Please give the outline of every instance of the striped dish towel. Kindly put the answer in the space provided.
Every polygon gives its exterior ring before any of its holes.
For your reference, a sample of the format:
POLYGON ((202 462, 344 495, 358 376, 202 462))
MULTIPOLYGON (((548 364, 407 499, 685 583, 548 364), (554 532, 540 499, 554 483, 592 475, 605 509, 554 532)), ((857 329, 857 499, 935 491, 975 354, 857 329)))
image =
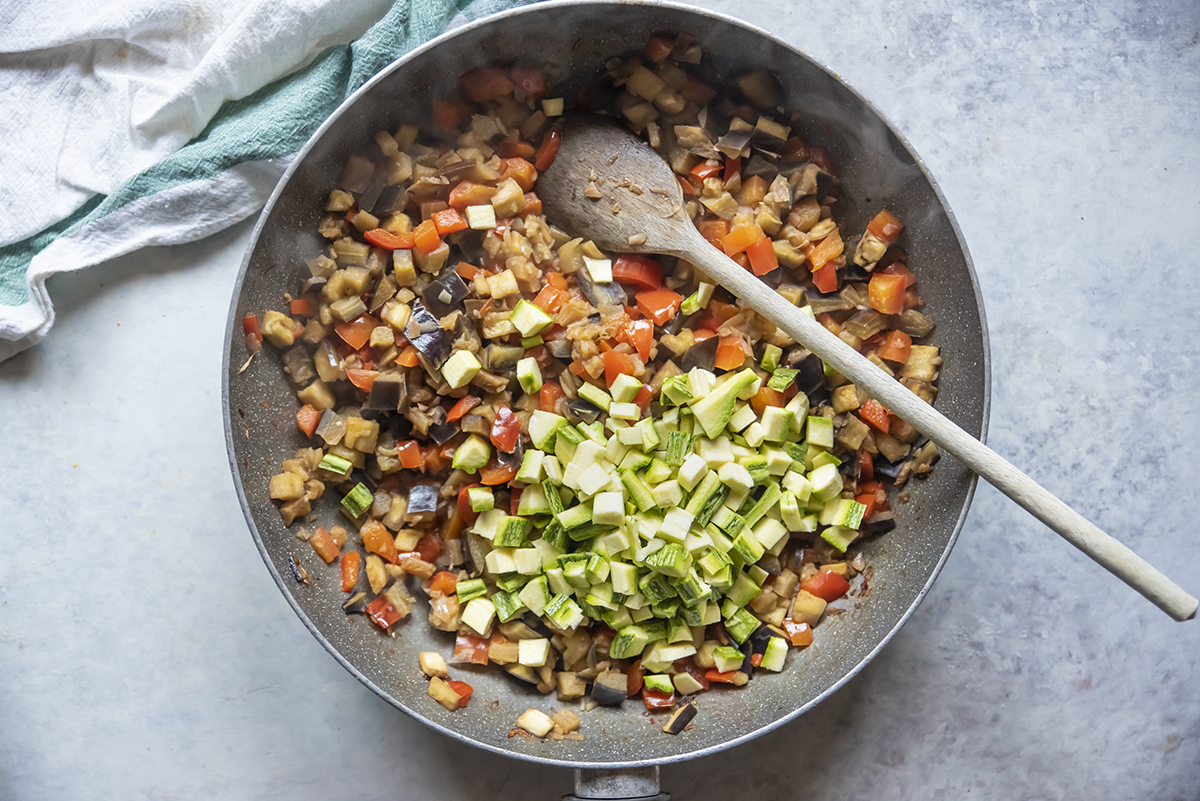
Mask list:
POLYGON ((293 155, 331 112, 380 68, 451 26, 525 3, 530 0, 253 0, 247 4, 222 0, 90 0, 74 0, 47 14, 43 4, 12 4, 0 10, 0 136, 5 179, 0 192, 0 362, 43 339, 55 318, 45 284, 50 275, 92 266, 147 246, 176 244, 204 238, 260 211, 293 155))

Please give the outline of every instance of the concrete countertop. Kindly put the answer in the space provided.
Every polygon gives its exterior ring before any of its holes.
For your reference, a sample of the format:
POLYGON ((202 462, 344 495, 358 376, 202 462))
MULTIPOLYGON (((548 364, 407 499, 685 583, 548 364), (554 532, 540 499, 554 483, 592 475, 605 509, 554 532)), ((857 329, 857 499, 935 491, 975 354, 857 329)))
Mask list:
MULTIPOLYGON (((379 701, 326 654, 292 613, 264 569, 238 508, 222 441, 220 362, 230 291, 251 230, 248 223, 193 245, 145 251, 50 283, 59 321, 43 344, 0 365, 0 531, 0 799, 153 798, 557 798, 573 787, 570 771, 521 763, 454 743, 379 701)), ((1200 552, 1195 531, 1195 447, 1200 438, 1200 280, 1195 249, 1200 223, 1200 5, 1179 3, 971 2, 706 1, 694 3, 762 26, 818 59, 871 100, 922 156, 955 212, 975 262, 990 328, 993 380, 989 444, 1191 591, 1200 591, 1200 552)), ((1175 623, 983 483, 959 540, 930 595, 878 659, 817 709, 765 737, 713 757, 664 767, 663 788, 682 801, 739 798, 884 799, 1117 799, 1183 801, 1200 797, 1200 622, 1175 623)))

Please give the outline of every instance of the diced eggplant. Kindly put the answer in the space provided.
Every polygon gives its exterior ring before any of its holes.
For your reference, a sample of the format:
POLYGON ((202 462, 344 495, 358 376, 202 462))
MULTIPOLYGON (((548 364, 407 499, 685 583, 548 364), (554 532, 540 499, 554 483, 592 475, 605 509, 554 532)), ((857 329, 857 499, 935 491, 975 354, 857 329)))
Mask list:
POLYGON ((403 210, 407 202, 407 192, 402 184, 391 186, 384 186, 378 198, 370 209, 371 213, 378 217, 394 213, 403 210))
POLYGON ((759 561, 757 565, 771 575, 776 576, 780 575, 782 571, 782 566, 778 557, 770 553, 766 553, 759 561))
POLYGON ((401 372, 379 375, 372 384, 372 385, 365 409, 384 411, 398 411, 402 395, 406 395, 406 374, 401 372))
POLYGON ((434 368, 440 368, 451 355, 452 341, 450 334, 441 328, 438 318, 434 316, 420 303, 413 303, 412 312, 408 328, 419 332, 416 337, 409 336, 409 341, 422 357, 434 368))
POLYGON ((777 164, 768 159, 763 153, 755 152, 750 158, 743 169, 743 174, 745 178, 756 176, 760 177, 770 183, 779 172, 777 164))
POLYGON ((299 559, 294 555, 289 553, 288 562, 291 573, 294 579, 299 583, 307 585, 310 583, 310 578, 307 572, 300 563, 299 559))
POLYGON ((372 179, 360 197, 358 201, 359 208, 363 210, 373 209, 381 196, 385 185, 383 181, 376 179, 372 179))
POLYGON ((511 663, 500 666, 501 668, 515 678, 523 682, 531 684, 537 684, 538 677, 534 669, 526 665, 522 665, 518 663, 511 663))
POLYGON ((551 355, 558 359, 570 359, 572 355, 572 348, 571 341, 564 338, 557 338, 559 339, 550 340, 545 343, 547 348, 551 355))
POLYGON ((753 128, 739 129, 731 129, 727 133, 720 137, 716 143, 716 148, 728 157, 737 157, 745 147, 749 144, 753 132, 753 128))
POLYGON ((598 419, 602 411, 599 407, 584 399, 577 398, 568 404, 569 408, 580 421, 589 423, 594 422, 598 419))
POLYGON ((584 269, 575 273, 576 280, 581 290, 592 305, 601 310, 607 307, 619 307, 625 305, 628 299, 624 287, 618 282, 599 284, 593 281, 588 270, 584 269))
POLYGON ((689 349, 683 356, 679 365, 682 371, 687 372, 698 367, 702 369, 711 371, 715 369, 715 360, 719 337, 712 336, 689 349))
POLYGON ((894 515, 891 511, 884 511, 876 514, 864 521, 861 527, 864 536, 882 534, 893 530, 896 526, 894 515))
POLYGON ((627 696, 627 675, 620 671, 606 671, 600 673, 594 681, 590 697, 598 704, 605 706, 616 706, 621 704, 627 696))
POLYGON ((774 637, 779 637, 787 640, 786 634, 770 625, 764 625, 757 630, 747 641, 751 647, 751 654, 761 654, 765 652, 769 640, 774 637))
POLYGON ((890 462, 883 458, 882 455, 878 455, 874 458, 873 465, 873 470, 876 478, 884 479, 895 481, 900 472, 904 461, 890 462))
POLYGON ((695 705, 689 701, 679 706, 674 710, 662 729, 665 733, 676 735, 682 733, 698 713, 695 705))
POLYGON ((800 371, 796 376, 795 381, 798 388, 807 394, 811 394, 819 388, 824 387, 825 383, 824 367, 819 357, 811 352, 792 366, 800 371))
POLYGON ((304 386, 317 377, 312 359, 303 345, 296 345, 284 351, 281 355, 285 368, 289 375, 292 383, 298 386, 304 386))
POLYGON ((343 611, 347 614, 361 613, 364 612, 369 602, 367 593, 363 592, 357 592, 348 599, 342 605, 343 611))
POLYGON ((510 372, 516 369, 517 362, 525 356, 525 349, 518 345, 512 346, 492 343, 484 350, 482 362, 483 368, 495 373, 504 372, 510 372))
POLYGON ((411 438, 413 430, 412 422, 406 417, 402 415, 397 415, 387 418, 388 428, 392 436, 397 440, 402 440, 411 438))
POLYGON ((419 483, 413 485, 408 491, 408 500, 407 515, 424 514, 432 515, 436 512, 439 495, 438 490, 438 485, 433 483, 419 483))
POLYGON ((751 146, 777 154, 782 153, 791 129, 765 116, 759 116, 750 140, 751 146))
POLYGON ((431 283, 422 291, 421 295, 429 312, 439 319, 443 318, 455 311, 465 311, 464 301, 468 294, 468 289, 465 283, 455 270, 453 265, 447 265, 431 283))
MULTIPOLYGON (((428 429, 428 436, 438 445, 443 445, 458 433, 458 429, 451 423, 443 419, 436 423, 437 415, 434 415, 435 421, 428 429)), ((446 412, 442 409, 438 409, 444 418, 446 412)))
POLYGON ((744 98, 759 109, 769 109, 780 105, 783 101, 783 90, 778 80, 770 73, 765 70, 759 70, 739 76, 736 80, 737 86, 744 98))

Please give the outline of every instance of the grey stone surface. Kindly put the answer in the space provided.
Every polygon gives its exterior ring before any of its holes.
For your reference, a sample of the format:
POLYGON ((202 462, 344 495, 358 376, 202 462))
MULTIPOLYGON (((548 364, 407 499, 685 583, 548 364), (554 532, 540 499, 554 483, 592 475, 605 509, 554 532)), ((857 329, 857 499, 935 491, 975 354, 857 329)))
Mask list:
MULTIPOLYGON (((60 320, 44 344, 0 366, 0 531, 0 797, 10 799, 147 798, 557 798, 573 787, 569 771, 524 764, 456 744, 383 704, 331 660, 295 618, 267 576, 237 507, 221 437, 220 358, 229 293, 250 229, 245 225, 195 245, 148 251, 50 283, 60 320)), ((871 100, 921 154, 954 209, 976 264, 991 335, 993 387, 990 445, 1192 591, 1200 591, 1195 515, 1200 280, 1196 252, 1200 221, 1200 7, 1193 3, 1045 2, 709 2, 695 3, 767 28, 826 64, 871 100)), ((757 741, 707 759, 665 766, 662 784, 679 799, 1123 799, 1183 801, 1200 798, 1200 622, 1174 623, 984 484, 940 580, 913 618, 869 667, 815 711, 757 741)))

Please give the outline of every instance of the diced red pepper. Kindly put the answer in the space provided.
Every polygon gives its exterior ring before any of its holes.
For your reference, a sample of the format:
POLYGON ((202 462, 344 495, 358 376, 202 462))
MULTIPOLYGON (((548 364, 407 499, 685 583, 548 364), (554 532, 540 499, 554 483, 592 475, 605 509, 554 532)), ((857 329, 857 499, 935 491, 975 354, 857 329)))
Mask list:
POLYGON ((460 102, 456 100, 435 98, 431 104, 431 118, 435 126, 444 131, 451 131, 457 129, 461 124, 467 113, 468 109, 460 102))
POLYGON ((297 411, 296 418, 299 429, 307 436, 313 436, 322 416, 322 412, 309 404, 306 404, 297 411))
POLYGON ((555 159, 560 148, 562 140, 561 131, 555 128, 551 128, 544 134, 543 139, 534 157, 534 165, 539 172, 544 171, 549 168, 555 159))
POLYGON ((837 271, 834 265, 829 264, 824 267, 812 273, 812 278, 814 285, 819 292, 825 294, 831 293, 837 291, 838 285, 837 271))
POLYGON ((470 484, 461 489, 457 497, 457 510, 462 519, 469 524, 474 524, 479 514, 471 508, 468 490, 472 488, 482 486, 479 484, 470 484))
POLYGON ((731 257, 751 246, 768 238, 762 228, 755 223, 749 223, 734 228, 721 239, 721 246, 725 253, 731 257))
POLYGON ((419 539, 414 552, 425 562, 433 563, 443 551, 443 547, 440 539, 434 532, 427 532, 419 539))
POLYGON ((456 640, 453 652, 452 661, 459 663, 486 665, 488 661, 488 656, 490 644, 490 639, 467 634, 458 634, 456 640))
POLYGON ((773 243, 770 238, 766 238, 746 248, 745 252, 750 262, 752 271, 757 276, 765 275, 779 267, 777 258, 773 243))
POLYGON ((873 457, 870 452, 861 448, 858 452, 858 464, 860 481, 871 481, 874 477, 873 457))
POLYGON ((705 672, 705 677, 709 682, 713 683, 734 684, 734 677, 741 671, 735 670, 727 671, 723 672, 715 669, 711 669, 705 672))
POLYGON ((490 438, 493 445, 501 451, 507 453, 513 453, 520 438, 521 427, 520 418, 506 406, 500 406, 497 410, 490 432, 490 438))
POLYGON ((901 314, 904 310, 905 278, 900 275, 881 273, 877 272, 872 274, 868 287, 868 302, 870 307, 883 314, 901 314))
POLYGON ((877 350, 878 357, 901 364, 907 363, 911 350, 912 340, 909 335, 901 331, 894 330, 887 333, 877 350))
POLYGON ((565 303, 570 297, 568 293, 549 284, 545 284, 535 297, 532 302, 548 314, 553 314, 560 310, 565 303))
POLYGON ((502 158, 531 158, 535 155, 536 151, 532 144, 524 140, 518 140, 516 141, 506 141, 502 143, 501 150, 501 154, 502 158))
POLYGON ((432 213, 431 217, 438 235, 443 236, 447 234, 466 229, 468 226, 467 222, 462 216, 457 209, 452 207, 432 213))
POLYGON ((382 228, 376 228, 366 231, 363 235, 367 242, 373 245, 390 250, 411 249, 414 245, 414 238, 412 233, 394 233, 382 228))
POLYGON ((641 666, 640 659, 636 660, 625 669, 625 673, 627 678, 627 697, 633 697, 643 689, 645 671, 641 666))
POLYGON ((539 402, 541 410, 547 412, 554 412, 559 398, 565 397, 565 394, 558 382, 554 381, 545 381, 540 391, 539 398, 539 402))
POLYGON ((890 428, 890 419, 887 411, 883 406, 873 399, 868 399, 862 404, 858 410, 858 415, 867 423, 882 433, 888 433, 890 428))
POLYGON ((309 538, 309 543, 317 554, 328 564, 338 557, 340 553, 340 547, 329 532, 323 527, 318 527, 309 538))
POLYGON ((904 225, 893 215, 884 208, 868 223, 867 230, 888 245, 895 243, 904 225))
POLYGON ((841 255, 844 248, 844 244, 839 232, 835 230, 810 249, 807 255, 814 272, 820 270, 830 261, 841 255))
POLYGON ((476 103, 482 103, 497 99, 511 93, 515 87, 513 83, 501 68, 488 65, 461 75, 459 85, 464 96, 469 100, 476 103))
POLYGON ((415 440, 408 440, 397 443, 397 455, 400 462, 401 466, 407 469, 418 469, 424 465, 424 458, 419 443, 415 440))
POLYGON ((613 280, 623 284, 633 284, 644 290, 653 290, 659 288, 662 284, 662 268, 653 258, 638 254, 623 254, 618 257, 612 268, 613 280))
POLYGON ((541 98, 546 92, 545 76, 541 67, 532 65, 516 65, 510 69, 509 76, 514 88, 515 98, 520 101, 529 98, 541 98))
POLYGON ((671 54, 674 46, 674 41, 664 36, 657 34, 650 36, 644 49, 644 55, 647 60, 658 65, 667 59, 671 54))
POLYGON ((681 295, 669 289, 664 287, 657 289, 638 292, 636 296, 637 308, 642 314, 651 319, 658 325, 664 325, 677 315, 683 299, 681 295))
POLYGON ((629 355, 611 349, 603 354, 604 369, 606 385, 610 387, 617 377, 622 374, 631 375, 635 364, 629 355))
POLYGON ((447 685, 460 696, 459 708, 465 708, 468 704, 470 698, 473 692, 473 688, 467 683, 460 680, 447 680, 447 685))
POLYGON ((761 418, 764 412, 767 407, 782 407, 787 403, 783 392, 770 388, 764 384, 754 396, 750 399, 750 403, 757 416, 761 418))
POLYGON ((855 501, 864 505, 866 508, 863 515, 864 519, 868 518, 874 514, 876 502, 876 496, 874 492, 860 494, 855 496, 855 501))
POLYGON ((497 191, 495 187, 475 183, 468 180, 463 180, 452 188, 449 194, 448 205, 453 208, 460 209, 473 205, 480 205, 489 204, 492 197, 497 191))
POLYGON ((833 571, 825 570, 801 581, 800 588, 829 602, 837 600, 845 595, 851 586, 845 577, 833 571))
POLYGON ((643 384, 639 389, 634 398, 633 402, 640 407, 643 413, 648 411, 653 395, 653 391, 649 385, 643 384))
POLYGON ((353 590, 357 584, 361 560, 361 556, 357 551, 352 551, 342 555, 339 563, 341 579, 341 588, 343 592, 349 592, 353 590))
POLYGON ((386 596, 380 596, 366 606, 366 612, 372 621, 385 630, 404 617, 386 596))
POLYGON ((431 219, 426 220, 419 224, 413 233, 414 239, 414 245, 418 253, 423 255, 431 253, 439 248, 442 244, 441 239, 438 233, 436 223, 431 219))
POLYGON ((352 368, 346 370, 348 380, 357 388, 366 392, 370 392, 372 388, 373 384, 379 373, 378 371, 352 368))
POLYGON ((787 635, 792 645, 798 647, 804 647, 812 644, 813 640, 813 636, 811 628, 809 624, 805 622, 795 620, 791 618, 784 618, 782 628, 787 635))
POLYGON ((739 335, 721 335, 719 341, 716 353, 714 366, 718 369, 725 370, 731 370, 741 367, 746 360, 747 354, 743 341, 739 335))
POLYGON ((702 219, 697 224, 697 229, 705 239, 716 247, 721 248, 721 240, 730 233, 730 227, 728 221, 718 218, 712 218, 710 219, 702 219))
POLYGON ((740 173, 741 165, 741 161, 740 157, 728 157, 725 162, 723 174, 723 180, 727 183, 740 173))
POLYGON ((429 588, 431 592, 436 591, 446 596, 455 594, 457 590, 458 577, 456 573, 445 571, 441 571, 434 575, 430 582, 429 588))
POLYGON ((507 484, 515 477, 519 466, 501 463, 493 454, 492 459, 480 471, 480 479, 483 485, 492 486, 507 484))
POLYGON ((416 367, 419 363, 418 352, 414 346, 409 345, 396 357, 396 363, 401 366, 408 367, 416 367))
POLYGON ((451 408, 447 414, 447 420, 451 422, 456 421, 482 402, 480 398, 470 395, 466 395, 459 399, 451 408))
POLYGON ((357 351, 363 348, 369 340, 371 332, 379 325, 379 321, 369 314, 363 314, 351 321, 336 324, 334 328, 339 337, 353 350, 357 351))
POLYGON ((627 344, 636 350, 640 359, 645 363, 649 361, 650 355, 653 345, 653 323, 648 320, 629 320, 617 331, 617 337, 619 341, 627 344))
POLYGON ((303 297, 294 299, 290 302, 289 309, 291 315, 296 316, 312 316, 312 306, 311 301, 307 298, 303 297))
POLYGON ((917 281, 915 274, 910 271, 901 261, 892 261, 891 263, 881 268, 877 267, 874 274, 899 275, 905 277, 905 289, 912 287, 917 281))
POLYGON ((530 192, 535 184, 537 176, 537 168, 525 158, 504 158, 501 162, 500 176, 501 180, 512 178, 520 187, 523 192, 530 192))
POLYGON ((700 181, 719 175, 722 169, 722 164, 709 161, 705 161, 697 164, 691 169, 690 174, 695 178, 700 181))
POLYGON ((658 710, 669 709, 673 707, 675 702, 674 693, 667 693, 643 687, 642 694, 644 704, 647 710, 653 711, 658 710))
POLYGON ((373 553, 393 564, 398 564, 398 552, 395 546, 394 538, 382 524, 374 520, 369 520, 360 528, 360 534, 365 548, 369 553, 373 553))
POLYGON ((535 192, 530 191, 524 194, 524 207, 518 214, 519 217, 524 218, 530 215, 538 215, 542 214, 542 202, 535 192))
POLYGON ((257 314, 249 313, 243 319, 243 326, 244 332, 247 337, 251 337, 260 343, 263 341, 260 320, 257 314))

